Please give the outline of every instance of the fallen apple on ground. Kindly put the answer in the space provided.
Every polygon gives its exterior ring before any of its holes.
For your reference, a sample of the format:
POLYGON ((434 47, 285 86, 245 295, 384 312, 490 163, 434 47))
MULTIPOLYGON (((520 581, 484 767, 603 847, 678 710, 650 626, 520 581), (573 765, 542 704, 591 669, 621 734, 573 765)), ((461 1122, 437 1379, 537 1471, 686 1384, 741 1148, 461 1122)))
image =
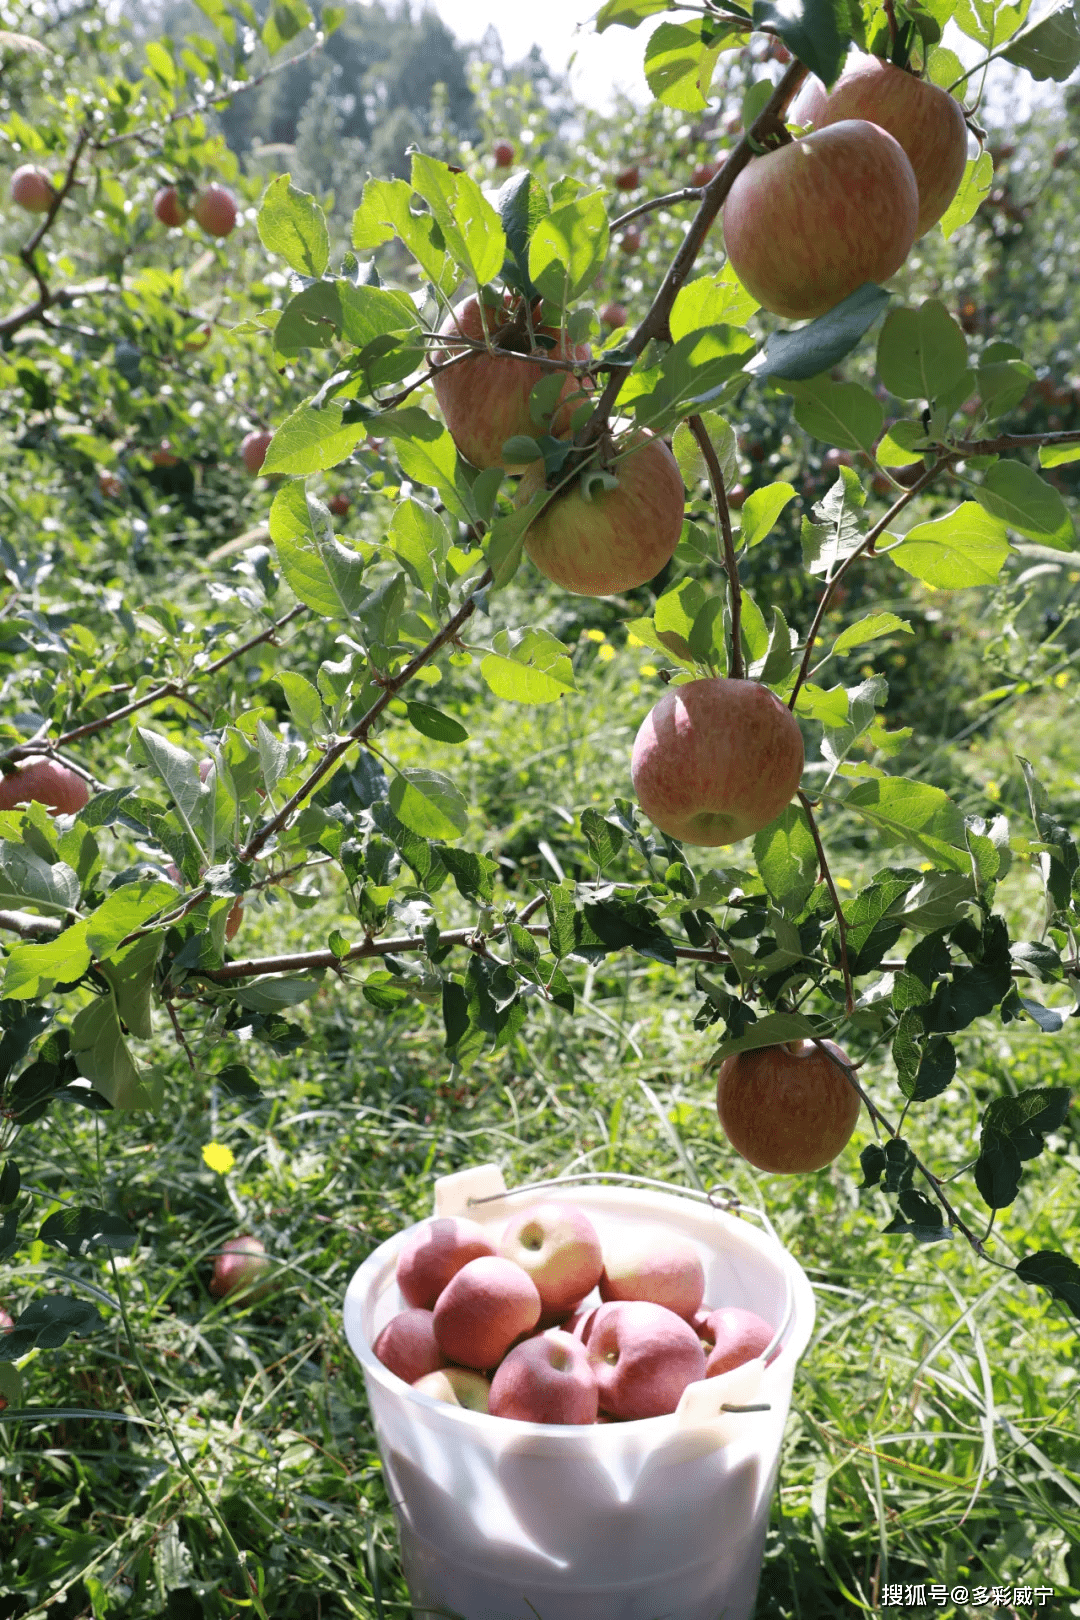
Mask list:
POLYGON ((843 1066, 851 1063, 844 1050, 831 1042, 798 1041, 734 1054, 720 1065, 717 1087, 717 1111, 721 1127, 734 1149, 757 1168, 771 1173, 800 1174, 822 1169, 839 1155, 854 1132, 862 1103, 843 1066))
POLYGON ((494 1373, 491 1383, 489 1410, 495 1416, 537 1423, 565 1425, 583 1425, 595 1422, 598 1414, 599 1394, 597 1380, 584 1347, 577 1339, 564 1331, 553 1329, 540 1337, 527 1339, 510 1350, 494 1373))
POLYGON ((760 682, 716 677, 693 681, 669 690, 644 719, 634 744, 631 763, 632 782, 643 812, 662 831, 683 842, 703 846, 729 845, 765 828, 783 812, 798 788, 805 762, 801 731, 791 711, 760 682))
POLYGON ((441 1294, 456 1273, 466 1264, 481 1257, 495 1255, 495 1248, 479 1223, 460 1217, 439 1217, 426 1222, 401 1250, 396 1264, 396 1282, 403 1297, 412 1306, 433 1309, 441 1294))
POLYGON ((208 1291, 217 1299, 227 1298, 234 1304, 252 1304, 267 1293, 274 1284, 264 1280, 273 1267, 261 1240, 251 1234, 244 1234, 225 1241, 215 1259, 208 1291))
POLYGON ((599 1237, 585 1213, 568 1204, 546 1201, 522 1211, 510 1220, 499 1241, 499 1253, 519 1265, 532 1279, 539 1293, 544 1314, 564 1315, 574 1308, 599 1282, 603 1268, 603 1259, 599 1237))
POLYGON ((689 1242, 676 1238, 633 1235, 605 1245, 603 1274, 598 1281, 601 1301, 644 1301, 663 1306, 689 1322, 701 1306, 705 1287, 704 1271, 698 1253, 689 1242))

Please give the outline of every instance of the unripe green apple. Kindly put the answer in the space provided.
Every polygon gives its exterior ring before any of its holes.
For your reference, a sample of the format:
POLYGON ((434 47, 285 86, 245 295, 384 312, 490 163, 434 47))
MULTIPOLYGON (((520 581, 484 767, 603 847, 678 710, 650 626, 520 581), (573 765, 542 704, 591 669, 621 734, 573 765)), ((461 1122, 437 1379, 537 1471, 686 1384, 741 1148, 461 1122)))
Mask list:
POLYGON ((197 197, 192 212, 197 223, 207 234, 219 238, 226 238, 232 233, 237 221, 237 205, 231 193, 225 188, 213 183, 197 197))
POLYGON ((694 681, 669 689, 645 718, 635 740, 631 764, 632 781, 644 814, 662 831, 683 842, 705 846, 729 845, 765 828, 783 812, 797 790, 805 761, 801 732, 792 712, 759 682, 716 677, 694 681))
POLYGON ((56 192, 47 174, 33 165, 22 165, 12 175, 10 193, 12 202, 30 213, 47 213, 55 200, 56 192))
POLYGON ((914 240, 919 217, 919 194, 913 170, 898 140, 874 123, 851 119, 834 123, 755 158, 736 178, 723 208, 723 234, 731 265, 747 290, 771 313, 791 319, 806 319, 824 314, 865 283, 884 283, 902 266, 914 240))
POLYGON ((916 238, 923 236, 943 216, 964 178, 969 136, 962 106, 949 92, 875 56, 864 56, 843 74, 830 93, 817 78, 808 79, 791 112, 791 122, 819 129, 842 120, 867 119, 888 132, 900 143, 912 166, 920 198, 916 238))
MULTIPOLYGON (((627 591, 654 579, 673 555, 681 534, 685 501, 683 481, 674 457, 663 440, 643 430, 621 448, 610 468, 616 487, 608 488, 590 476, 600 465, 589 466, 583 475, 558 492, 527 528, 524 547, 541 573, 563 588, 590 597, 627 591)), ((542 463, 530 467, 519 488, 518 501, 523 504, 545 485, 542 463)))
POLYGON ((836 1158, 850 1139, 860 1114, 861 1100, 842 1066, 850 1061, 840 1046, 824 1041, 825 1052, 814 1041, 798 1041, 734 1054, 723 1062, 718 1073, 717 1109, 720 1126, 736 1151, 759 1170, 781 1174, 800 1174, 819 1170, 836 1158))

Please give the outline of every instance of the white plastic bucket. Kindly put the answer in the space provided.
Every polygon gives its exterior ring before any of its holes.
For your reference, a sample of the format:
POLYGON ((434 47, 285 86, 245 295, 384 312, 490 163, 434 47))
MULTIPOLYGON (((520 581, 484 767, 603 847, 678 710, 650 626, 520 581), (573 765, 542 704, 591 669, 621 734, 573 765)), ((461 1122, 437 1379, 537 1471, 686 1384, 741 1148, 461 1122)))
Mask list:
POLYGON ((435 1215, 466 1215, 487 1228, 494 1242, 511 1214, 547 1198, 569 1199, 588 1214, 602 1241, 631 1229, 664 1230, 692 1242, 705 1266, 707 1304, 749 1307, 775 1326, 783 1352, 689 1386, 674 1414, 640 1421, 582 1426, 540 1425, 478 1414, 417 1393, 375 1359, 372 1345, 386 1322, 406 1305, 394 1281, 398 1252, 418 1226, 409 1227, 376 1249, 351 1279, 344 1303, 345 1334, 361 1363, 388 1489, 398 1518, 403 1567, 415 1615, 461 1616, 461 1620, 746 1620, 752 1614, 795 1368, 812 1332, 816 1305, 809 1281, 771 1229, 760 1231, 703 1195, 623 1176, 620 1185, 595 1185, 595 1177, 569 1178, 508 1191, 498 1166, 483 1165, 435 1181, 435 1215), (767 1408, 724 1412, 723 1406, 767 1408))

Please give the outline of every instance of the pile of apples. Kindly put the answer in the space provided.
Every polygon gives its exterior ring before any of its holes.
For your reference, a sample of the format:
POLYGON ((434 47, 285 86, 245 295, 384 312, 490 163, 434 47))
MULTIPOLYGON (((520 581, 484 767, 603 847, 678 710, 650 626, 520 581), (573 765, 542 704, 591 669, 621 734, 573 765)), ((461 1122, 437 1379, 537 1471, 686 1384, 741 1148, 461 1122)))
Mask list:
POLYGON ((573 1204, 547 1200, 512 1216, 495 1245, 477 1222, 461 1217, 439 1217, 426 1222, 399 1253, 395 1279, 408 1306, 388 1322, 376 1339, 374 1353, 389 1371, 429 1397, 493 1416, 544 1424, 577 1425, 641 1419, 673 1413, 687 1385, 728 1371, 763 1354, 774 1338, 774 1328, 755 1313, 734 1305, 715 1309, 703 1304, 705 1274, 695 1248, 677 1237, 641 1235, 602 1244, 590 1219, 573 1204), (598 1287, 601 1304, 582 1308, 587 1296, 598 1287))

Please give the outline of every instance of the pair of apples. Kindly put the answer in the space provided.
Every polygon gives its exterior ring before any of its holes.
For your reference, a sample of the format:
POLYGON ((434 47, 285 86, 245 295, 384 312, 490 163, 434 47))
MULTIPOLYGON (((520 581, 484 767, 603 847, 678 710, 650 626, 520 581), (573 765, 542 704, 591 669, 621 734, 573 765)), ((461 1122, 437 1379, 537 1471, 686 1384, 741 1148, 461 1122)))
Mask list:
POLYGON ((494 1245, 479 1223, 457 1216, 432 1219, 404 1246, 397 1261, 397 1284, 409 1307, 388 1321, 374 1344, 375 1354, 389 1370, 427 1396, 499 1417, 564 1426, 641 1419, 673 1412, 687 1384, 725 1372, 765 1352, 775 1329, 754 1313, 736 1306, 713 1310, 702 1305, 705 1281, 701 1260, 692 1245, 678 1238, 640 1236, 604 1246, 587 1214, 573 1204, 546 1200, 512 1217, 494 1245), (582 1310, 583 1300, 598 1287, 601 1304, 582 1310))
POLYGON ((189 210, 177 187, 172 185, 160 188, 154 197, 153 210, 158 221, 169 228, 181 228, 191 216, 204 232, 219 239, 230 236, 237 223, 238 211, 235 199, 229 189, 212 183, 197 195, 189 210))

